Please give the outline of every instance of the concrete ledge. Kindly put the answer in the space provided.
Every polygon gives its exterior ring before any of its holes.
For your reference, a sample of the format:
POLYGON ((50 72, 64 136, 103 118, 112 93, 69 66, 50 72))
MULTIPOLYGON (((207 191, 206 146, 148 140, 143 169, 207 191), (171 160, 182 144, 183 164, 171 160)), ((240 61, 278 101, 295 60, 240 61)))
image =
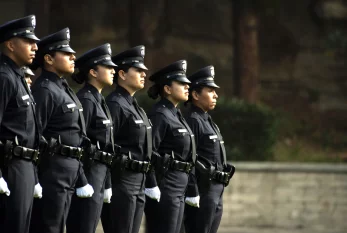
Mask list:
POLYGON ((255 172, 292 172, 313 173, 343 173, 343 174, 347 173, 347 164, 339 163, 291 163, 269 162, 231 162, 236 167, 236 171, 255 172))

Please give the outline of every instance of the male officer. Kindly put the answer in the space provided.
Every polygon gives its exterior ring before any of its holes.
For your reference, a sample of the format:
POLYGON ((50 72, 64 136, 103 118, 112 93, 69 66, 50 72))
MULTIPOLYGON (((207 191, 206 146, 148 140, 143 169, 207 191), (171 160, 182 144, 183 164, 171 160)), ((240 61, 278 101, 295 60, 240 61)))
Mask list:
MULTIPOLYGON (((0 148, 0 232, 5 233, 27 233, 29 229, 35 183, 35 169, 33 161, 37 159, 39 142, 39 133, 35 113, 34 99, 31 94, 24 78, 24 74, 20 67, 31 64, 35 56, 37 49, 36 43, 39 39, 35 36, 34 31, 36 23, 35 16, 31 15, 26 17, 10 21, 0 26, 0 43, 3 43, 3 49, 0 58, 0 140, 2 145, 0 148)), ((40 187, 38 183, 36 187, 40 187)))

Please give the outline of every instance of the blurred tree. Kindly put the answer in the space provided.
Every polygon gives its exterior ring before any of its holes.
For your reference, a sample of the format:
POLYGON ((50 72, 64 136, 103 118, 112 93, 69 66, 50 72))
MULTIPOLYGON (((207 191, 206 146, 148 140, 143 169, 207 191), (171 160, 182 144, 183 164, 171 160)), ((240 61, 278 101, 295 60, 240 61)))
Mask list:
POLYGON ((259 85, 259 62, 258 29, 257 1, 253 0, 233 0, 233 19, 235 35, 235 80, 234 91, 238 97, 250 103, 255 103, 257 100, 257 96, 259 85))

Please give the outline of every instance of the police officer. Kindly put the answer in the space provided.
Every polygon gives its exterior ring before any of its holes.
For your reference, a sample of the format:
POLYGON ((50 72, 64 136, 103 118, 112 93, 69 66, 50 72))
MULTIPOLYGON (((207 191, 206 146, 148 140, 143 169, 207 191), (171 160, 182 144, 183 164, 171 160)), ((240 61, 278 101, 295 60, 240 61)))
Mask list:
POLYGON ((135 233, 139 232, 141 222, 144 209, 145 199, 144 189, 145 185, 145 177, 150 165, 149 161, 152 151, 151 125, 143 109, 138 106, 134 93, 144 88, 147 67, 144 65, 145 47, 141 45, 127 50, 112 57, 112 61, 117 65, 117 88, 107 97, 106 101, 111 113, 114 124, 114 142, 120 146, 121 155, 114 160, 114 164, 112 168, 112 197, 110 206, 105 208, 102 218, 102 224, 106 233, 135 233))
MULTIPOLYGON (((192 169, 196 159, 196 153, 194 137, 192 132, 177 106, 181 102, 188 101, 188 90, 190 82, 186 77, 186 72, 187 62, 184 60, 180 60, 160 70, 148 78, 155 83, 148 91, 148 95, 154 99, 161 97, 161 100, 155 104, 149 116, 153 123, 153 151, 152 162, 155 167, 155 171, 161 194, 160 202, 147 198, 146 208, 147 230, 148 233, 176 233, 180 232, 184 213, 185 201, 194 206, 198 206, 199 200, 196 184, 192 169)), ((151 188, 149 183, 146 187, 151 188)))
POLYGON ((25 80, 30 90, 31 87, 32 81, 32 79, 31 78, 35 76, 35 75, 31 69, 27 66, 25 66, 21 69, 23 69, 25 80))
POLYGON ((43 198, 39 200, 35 200, 32 225, 30 231, 34 233, 63 233, 71 201, 72 195, 77 187, 76 192, 79 197, 90 197, 93 193, 93 189, 87 182, 80 159, 82 155, 82 143, 85 141, 86 135, 85 123, 80 102, 69 86, 63 76, 74 73, 75 51, 71 49, 69 44, 70 38, 70 30, 67 28, 39 40, 37 56, 34 61, 36 67, 32 68, 42 67, 42 71, 32 88, 33 95, 37 103, 36 108, 41 130, 44 136, 48 141, 48 147, 39 164, 39 177, 43 190, 43 198))
POLYGON ((112 128, 112 119, 104 98, 101 93, 102 89, 106 86, 110 86, 113 84, 114 68, 116 66, 111 59, 111 49, 110 44, 105 44, 87 52, 76 60, 76 66, 80 71, 71 77, 79 84, 85 83, 85 85, 77 94, 83 108, 83 113, 86 123, 87 135, 91 142, 88 148, 85 148, 83 162, 87 179, 94 189, 94 193, 92 197, 86 199, 80 198, 75 195, 73 197, 66 228, 68 233, 94 233, 98 224, 100 218, 103 201, 110 202, 111 194, 109 165, 111 165, 113 154, 114 154, 112 128), (105 182, 108 178, 108 183, 105 188, 105 182))
POLYGON ((213 66, 208 66, 199 70, 189 77, 190 83, 190 93, 188 102, 192 102, 186 119, 195 136, 195 141, 197 146, 198 160, 196 164, 196 176, 198 184, 198 188, 200 195, 200 208, 195 208, 187 205, 185 213, 185 228, 187 233, 217 233, 221 219, 223 210, 223 204, 222 195, 225 187, 228 183, 235 170, 233 166, 227 164, 223 138, 217 126, 212 120, 208 112, 215 108, 218 96, 215 90, 220 87, 215 84, 214 79, 215 72, 213 66))
POLYGON ((0 43, 3 43, 3 50, 0 56, 0 145, 0 177, 0 232, 5 233, 28 233, 33 200, 34 187, 37 182, 35 178, 35 167, 32 161, 37 159, 39 142, 39 132, 35 114, 34 100, 25 81, 23 71, 21 67, 31 64, 35 56, 37 49, 36 43, 39 39, 35 36, 34 31, 36 24, 35 16, 31 15, 26 17, 10 21, 0 26, 0 43))

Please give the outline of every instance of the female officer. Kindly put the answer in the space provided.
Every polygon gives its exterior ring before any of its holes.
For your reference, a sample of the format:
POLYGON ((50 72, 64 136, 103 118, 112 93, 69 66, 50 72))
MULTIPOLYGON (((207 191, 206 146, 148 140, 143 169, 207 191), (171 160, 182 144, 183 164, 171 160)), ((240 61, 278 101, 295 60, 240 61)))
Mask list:
MULTIPOLYGON (((190 81, 186 77, 186 60, 180 60, 164 68, 152 75, 149 79, 155 83, 149 90, 148 95, 155 100, 159 95, 162 99, 155 104, 150 114, 150 119, 153 123, 153 151, 152 162, 155 166, 155 172, 161 193, 160 203, 148 198, 146 205, 147 233, 179 233, 183 218, 185 193, 188 187, 187 194, 186 202, 194 206, 198 206, 199 202, 194 177, 191 171, 196 159, 196 153, 194 137, 188 125, 182 116, 180 111, 176 106, 181 102, 188 101, 188 90, 190 81), (188 186, 188 180, 192 184, 188 186)), ((150 184, 145 185, 150 188, 150 184)))
POLYGON ((152 149, 151 125, 143 109, 139 107, 134 96, 135 92, 144 88, 146 66, 144 64, 145 46, 138 46, 127 50, 112 57, 112 61, 117 65, 117 88, 107 97, 106 101, 111 113, 112 119, 114 123, 114 142, 121 147, 119 156, 114 160, 112 170, 112 192, 113 194, 110 205, 103 210, 102 222, 105 233, 137 233, 140 228, 145 202, 144 186, 146 173, 149 168, 149 158, 151 157, 152 149))
POLYGON ((77 97, 73 92, 66 81, 63 76, 74 73, 74 63, 75 59, 74 52, 69 45, 70 37, 70 32, 68 27, 58 32, 44 38, 39 41, 37 55, 34 61, 35 65, 42 68, 42 72, 31 89, 36 102, 36 111, 41 132, 49 143, 46 153, 42 155, 39 167, 39 179, 43 189, 43 198, 35 201, 30 232, 35 233, 63 233, 73 193, 77 187, 77 195, 81 197, 90 197, 93 193, 93 189, 87 182, 80 159, 82 154, 81 146, 85 135, 85 124, 81 105, 77 97))
POLYGON ((186 206, 185 217, 185 228, 187 233, 216 233, 218 229, 221 220, 223 207, 222 198, 224 187, 229 181, 230 177, 228 172, 224 172, 227 168, 224 144, 223 140, 218 128, 207 112, 214 109, 218 98, 215 89, 220 87, 214 83, 214 66, 209 66, 197 71, 188 78, 191 82, 189 98, 191 105, 186 119, 195 136, 196 145, 197 145, 198 160, 196 164, 196 177, 201 198, 200 201, 200 208, 194 208, 190 206, 186 206))
POLYGON ((108 168, 111 164, 114 150, 112 140, 112 119, 104 98, 101 93, 102 89, 106 86, 110 86, 113 84, 114 68, 116 66, 111 59, 111 49, 110 44, 105 44, 87 52, 76 60, 76 66, 80 71, 71 77, 78 83, 81 84, 85 81, 85 85, 77 94, 83 108, 83 113, 85 120, 87 132, 87 137, 91 140, 91 144, 84 151, 84 169, 88 181, 94 189, 94 195, 90 198, 84 199, 73 196, 70 210, 67 222, 67 232, 76 233, 95 233, 99 221, 104 198, 109 202, 111 197, 111 190, 109 182, 105 185, 106 178, 110 178, 108 168))

